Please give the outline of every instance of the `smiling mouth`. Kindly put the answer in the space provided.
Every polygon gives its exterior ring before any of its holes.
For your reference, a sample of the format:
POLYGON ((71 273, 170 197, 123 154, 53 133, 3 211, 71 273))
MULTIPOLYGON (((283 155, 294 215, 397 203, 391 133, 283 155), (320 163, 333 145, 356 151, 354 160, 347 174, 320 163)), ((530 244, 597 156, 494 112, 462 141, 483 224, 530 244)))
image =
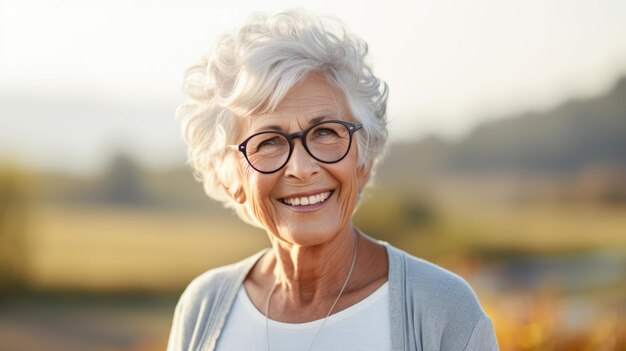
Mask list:
POLYGON ((284 198, 280 199, 282 203, 292 206, 301 206, 312 205, 326 201, 332 194, 335 190, 330 190, 332 191, 328 191, 308 196, 284 198))

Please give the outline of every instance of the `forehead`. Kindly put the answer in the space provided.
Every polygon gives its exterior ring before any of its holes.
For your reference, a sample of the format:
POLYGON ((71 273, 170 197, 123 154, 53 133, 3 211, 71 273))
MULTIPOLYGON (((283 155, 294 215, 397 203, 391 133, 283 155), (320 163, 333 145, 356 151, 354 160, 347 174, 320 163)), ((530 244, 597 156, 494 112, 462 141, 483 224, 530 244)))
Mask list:
POLYGON ((275 110, 268 113, 253 115, 249 118, 248 131, 258 131, 269 125, 279 126, 283 129, 287 129, 299 127, 302 128, 306 126, 310 120, 320 117, 325 117, 329 119, 334 119, 347 120, 352 119, 345 113, 348 111, 346 102, 343 93, 337 88, 330 84, 324 76, 318 73, 312 73, 300 81, 289 90, 282 101, 277 106, 275 110))

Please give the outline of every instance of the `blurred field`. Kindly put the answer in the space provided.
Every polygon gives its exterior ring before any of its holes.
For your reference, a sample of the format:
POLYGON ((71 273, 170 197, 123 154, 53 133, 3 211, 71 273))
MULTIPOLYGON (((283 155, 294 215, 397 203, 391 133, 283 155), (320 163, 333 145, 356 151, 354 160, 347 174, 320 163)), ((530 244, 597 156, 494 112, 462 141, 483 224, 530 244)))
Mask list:
MULTIPOLYGON (((201 212, 173 212, 136 208, 54 206, 49 204, 38 206, 35 210, 27 245, 29 282, 37 289, 72 289, 100 291, 175 291, 206 269, 235 261, 268 246, 265 232, 243 224, 233 215, 223 210, 223 216, 206 215, 201 212)), ((461 254, 511 252, 539 255, 548 255, 607 250, 626 253, 626 208, 619 207, 534 205, 523 208, 510 208, 503 204, 475 206, 458 196, 449 204, 432 205, 433 218, 424 223, 408 224, 401 218, 406 205, 397 194, 388 191, 386 196, 375 191, 362 206, 356 216, 356 223, 367 232, 381 239, 389 241, 419 256, 434 260, 461 254)))
POLYGON ((85 207, 79 208, 44 206, 38 209, 39 214, 33 224, 33 234, 30 239, 31 271, 31 282, 36 289, 75 289, 99 292, 108 291, 178 291, 194 277, 209 268, 232 262, 238 257, 242 258, 267 246, 267 240, 264 233, 236 222, 232 216, 207 218, 201 214, 171 214, 138 209, 94 208, 85 207))
POLYGON ((480 253, 493 252, 514 252, 539 255, 610 249, 626 252, 626 205, 616 205, 597 202, 582 202, 560 203, 543 199, 520 201, 516 199, 517 191, 496 187, 498 180, 484 181, 464 181, 439 179, 429 190, 396 189, 390 184, 381 184, 372 189, 366 197, 366 201, 356 214, 356 221, 371 232, 399 245, 419 256, 437 259, 443 255, 472 252, 480 253), (422 250, 425 245, 429 249, 422 250))

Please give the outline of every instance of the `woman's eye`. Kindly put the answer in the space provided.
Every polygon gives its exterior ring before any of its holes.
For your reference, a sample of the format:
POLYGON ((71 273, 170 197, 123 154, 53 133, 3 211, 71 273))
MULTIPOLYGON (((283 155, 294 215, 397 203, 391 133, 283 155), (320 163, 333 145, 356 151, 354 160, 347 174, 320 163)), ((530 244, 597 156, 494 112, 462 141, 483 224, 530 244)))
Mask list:
POLYGON ((277 137, 274 137, 263 141, 258 145, 258 149, 260 149, 264 147, 268 147, 276 145, 278 142, 277 137))
POLYGON ((288 141, 283 137, 277 135, 272 137, 267 137, 259 142, 255 143, 256 147, 255 149, 258 153, 258 151, 265 151, 263 152, 270 151, 281 150, 286 147, 288 147, 288 141))
POLYGON ((334 130, 330 128, 320 128, 315 131, 315 137, 319 137, 336 136, 337 134, 338 133, 334 130))

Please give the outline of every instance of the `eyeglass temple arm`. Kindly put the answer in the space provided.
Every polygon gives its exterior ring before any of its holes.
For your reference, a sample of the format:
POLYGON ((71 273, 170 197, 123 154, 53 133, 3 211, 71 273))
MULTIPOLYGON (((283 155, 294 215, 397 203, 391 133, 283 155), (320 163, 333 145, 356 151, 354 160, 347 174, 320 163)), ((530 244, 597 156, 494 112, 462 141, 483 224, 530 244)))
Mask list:
POLYGON ((226 145, 227 150, 238 151, 243 152, 245 148, 240 148, 240 145, 228 144, 230 145, 226 145))

